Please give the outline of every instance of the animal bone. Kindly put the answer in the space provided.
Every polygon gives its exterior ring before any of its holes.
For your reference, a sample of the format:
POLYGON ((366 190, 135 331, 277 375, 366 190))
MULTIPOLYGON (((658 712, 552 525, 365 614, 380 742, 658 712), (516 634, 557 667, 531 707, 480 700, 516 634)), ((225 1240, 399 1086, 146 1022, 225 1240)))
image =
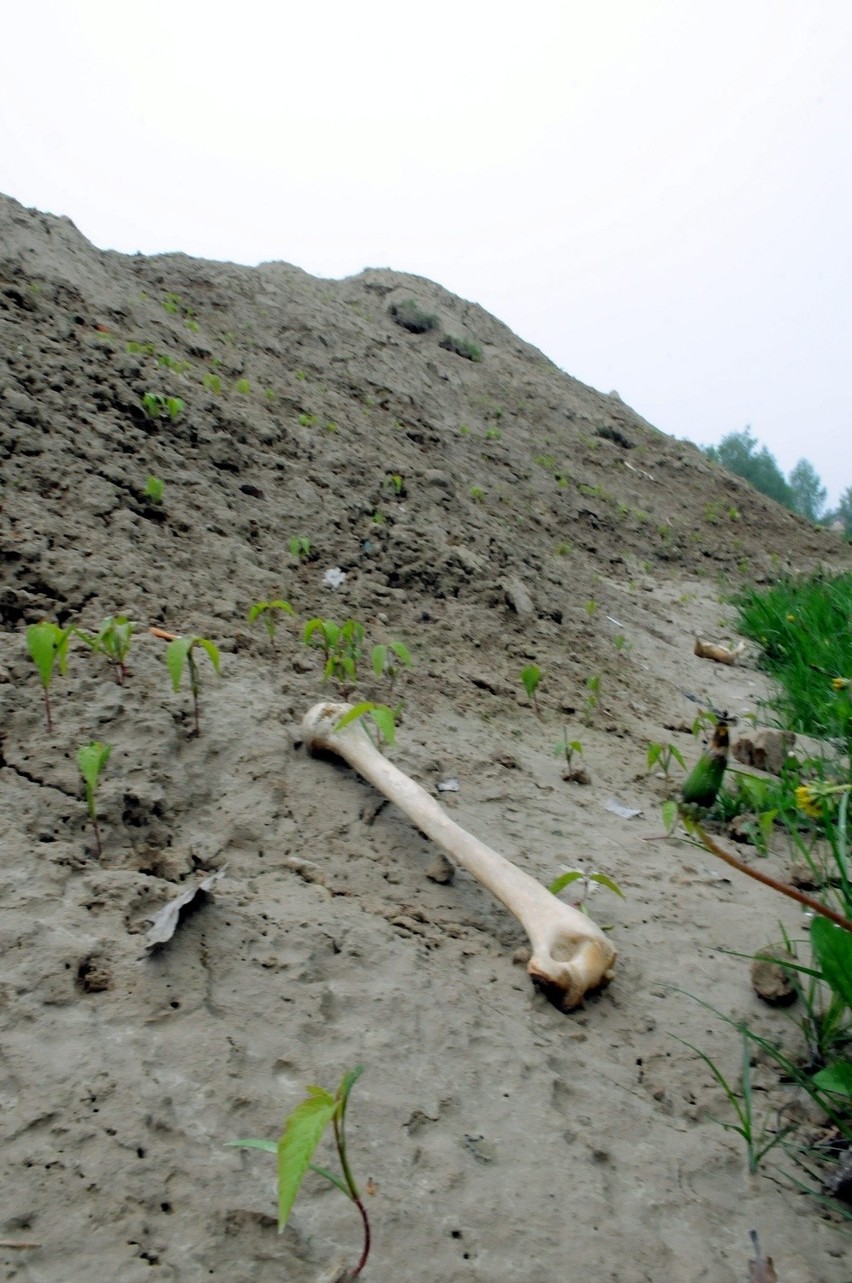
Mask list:
POLYGON ((709 659, 729 665, 735 665, 745 649, 745 644, 742 642, 732 649, 712 643, 707 643, 695 636, 694 652, 696 656, 709 659))
POLYGON ((586 993, 611 980, 616 952, 604 934, 587 915, 559 900, 541 884, 456 824, 432 796, 386 759, 375 746, 360 720, 338 730, 336 725, 351 706, 347 704, 320 703, 311 708, 302 721, 303 739, 309 750, 336 753, 407 815, 416 828, 443 848, 454 861, 492 892, 523 926, 533 947, 527 969, 533 983, 564 1011, 579 1005, 586 993))

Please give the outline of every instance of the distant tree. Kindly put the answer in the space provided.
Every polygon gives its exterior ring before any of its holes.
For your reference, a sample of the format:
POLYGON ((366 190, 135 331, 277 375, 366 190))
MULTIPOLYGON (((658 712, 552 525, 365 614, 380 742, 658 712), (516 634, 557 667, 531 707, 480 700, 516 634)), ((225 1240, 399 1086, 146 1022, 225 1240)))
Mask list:
POLYGON ((826 488, 810 462, 803 458, 795 466, 789 476, 789 485, 793 495, 795 511, 812 522, 818 522, 824 508, 827 496, 826 488))
POLYGON ((849 486, 841 496, 837 509, 825 520, 840 520, 843 524, 846 538, 852 541, 852 486, 849 486))
POLYGON ((793 492, 780 469, 774 457, 765 446, 760 448, 748 425, 743 431, 726 434, 718 446, 705 447, 705 453, 724 468, 749 482, 754 488, 791 510, 796 510, 793 492))

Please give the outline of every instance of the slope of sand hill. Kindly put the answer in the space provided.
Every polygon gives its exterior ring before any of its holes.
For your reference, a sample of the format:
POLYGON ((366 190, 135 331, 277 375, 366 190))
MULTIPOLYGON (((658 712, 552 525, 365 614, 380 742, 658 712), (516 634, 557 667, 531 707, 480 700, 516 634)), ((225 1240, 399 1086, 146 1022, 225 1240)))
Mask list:
MULTIPOLYGON (((715 468, 692 446, 662 435, 627 406, 570 378, 483 310, 422 279, 382 269, 331 282, 278 262, 252 269, 177 256, 129 257, 95 250, 70 223, 0 198, 0 440, 2 447, 0 694, 2 981, 0 1240, 3 1272, 17 1283, 310 1282, 359 1251, 358 1215, 332 1188, 309 1176, 284 1235, 276 1234, 273 1159, 224 1147, 235 1136, 274 1136, 309 1082, 333 1087, 347 1067, 365 1065, 352 1099, 348 1135, 355 1172, 375 1180, 373 1256, 364 1278, 415 1283, 738 1282, 748 1277, 749 1230, 756 1227, 783 1283, 845 1283, 844 1241, 811 1201, 746 1170, 743 1144, 712 1121, 729 1109, 691 1042, 737 1079, 738 1036, 694 999, 795 1045, 790 1018, 760 1005, 738 957, 799 926, 794 911, 683 842, 653 842, 667 782, 644 771, 648 741, 670 741, 694 758, 689 693, 737 712, 757 709, 766 684, 750 658, 730 669, 694 657, 692 636, 730 637, 729 587, 849 559, 839 544, 715 468), (369 644, 404 639, 414 660, 396 687, 406 707, 391 758, 429 790, 453 776, 460 788, 439 795, 456 820, 546 883, 567 865, 606 871, 626 897, 597 892, 590 906, 620 951, 615 982, 578 1012, 565 1016, 534 991, 515 956, 526 940, 518 924, 468 876, 430 880, 436 849, 347 768, 306 756, 293 729, 324 687, 321 656, 300 644, 300 627, 313 616, 363 621, 369 644), (44 617, 89 628, 122 611, 137 623, 125 686, 78 642, 52 688, 54 730, 49 734, 24 629, 44 617), (189 691, 173 694, 154 627, 213 639, 223 652, 220 679, 201 657, 201 737, 193 739, 189 691), (157 957, 145 956, 149 916, 205 873, 225 868, 212 897, 157 957), (113 745, 98 799, 105 850, 97 859, 74 755, 91 738, 113 745), (552 748, 564 731, 581 742, 591 785, 567 783, 552 748), (291 601, 274 643, 245 615, 255 600, 291 601), (439 321, 432 332, 410 333, 389 312, 411 300, 439 321), (531 661, 543 670, 537 718, 518 678, 531 661), (176 418, 145 415, 146 392, 185 402, 176 418), (440 345, 445 333, 479 345, 478 363, 440 345), (143 497, 149 474, 165 483, 161 506, 143 497), (641 811, 628 821, 605 808, 612 797, 641 811), (333 566, 346 576, 336 590, 322 582, 333 566), (309 541, 306 558, 288 551, 294 536, 309 541)), ((768 1069, 756 1068, 760 1117, 786 1100, 768 1069)), ((357 694, 389 698, 365 663, 357 694)))

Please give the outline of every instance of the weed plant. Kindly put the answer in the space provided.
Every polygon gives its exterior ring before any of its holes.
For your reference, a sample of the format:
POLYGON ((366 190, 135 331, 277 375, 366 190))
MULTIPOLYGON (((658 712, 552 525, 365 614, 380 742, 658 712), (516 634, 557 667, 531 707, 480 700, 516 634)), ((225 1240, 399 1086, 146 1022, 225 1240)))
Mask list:
POLYGON ((799 1000, 791 1011, 798 1028, 799 1052, 787 1051, 780 1038, 760 1035, 745 1021, 730 1021, 743 1039, 743 1065, 739 1088, 725 1080, 711 1058, 697 1049, 734 1108, 735 1122, 725 1123, 745 1139, 750 1172, 777 1146, 794 1162, 787 1174, 796 1189, 806 1190, 846 1219, 852 1219, 849 1191, 852 1150, 852 869, 849 854, 848 817, 852 779, 849 754, 852 744, 850 689, 852 674, 852 574, 783 582, 764 592, 750 589, 738 595, 739 629, 761 646, 761 662, 777 683, 768 702, 781 726, 818 738, 822 744, 816 756, 788 759, 778 779, 755 778, 736 772, 733 788, 719 789, 715 813, 727 817, 745 808, 755 815, 757 845, 765 851, 774 834, 785 834, 792 858, 809 870, 814 893, 809 896, 733 859, 681 812, 686 823, 711 851, 807 906, 800 939, 785 934, 780 962, 799 1000), (820 1123, 755 1123, 751 1078, 752 1058, 757 1055, 776 1068, 780 1082, 809 1097, 820 1123))
POLYGON ((767 591, 744 590, 735 597, 739 631, 759 645, 761 664, 777 683, 777 689, 768 702, 780 724, 792 730, 835 742, 848 757, 852 751, 852 704, 850 700, 850 680, 852 676, 852 571, 835 576, 782 581, 767 591))
POLYGON ((286 1119, 283 1134, 278 1141, 259 1139, 242 1139, 229 1142, 230 1146, 257 1149, 275 1154, 277 1162, 278 1214, 279 1233, 283 1231, 304 1178, 309 1170, 322 1177, 355 1204, 361 1217, 363 1232, 363 1245, 359 1261, 346 1277, 352 1281, 364 1270, 370 1251, 371 1235, 368 1215, 349 1163, 345 1132, 345 1116, 351 1090, 364 1070, 361 1065, 345 1074, 335 1095, 318 1086, 308 1086, 308 1096, 286 1119), (343 1178, 310 1161, 329 1123, 333 1128, 335 1145, 343 1178))

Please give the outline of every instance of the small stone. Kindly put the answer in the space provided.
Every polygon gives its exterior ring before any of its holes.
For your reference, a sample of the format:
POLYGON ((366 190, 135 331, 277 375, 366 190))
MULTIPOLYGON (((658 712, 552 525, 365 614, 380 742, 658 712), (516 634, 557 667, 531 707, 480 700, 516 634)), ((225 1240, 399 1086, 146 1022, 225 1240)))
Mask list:
POLYGON ((426 871, 426 876, 433 882, 444 885, 452 883, 455 872, 455 867, 446 856, 439 852, 426 871))
POLYGON ((796 1001, 797 994, 787 969, 778 961, 770 960, 774 958, 783 959, 787 957, 784 951, 774 946, 761 951, 763 956, 754 960, 751 967, 751 981, 756 995, 770 1006, 785 1007, 796 1001))
POLYGON ((512 955, 512 962, 516 965, 525 965, 529 962, 532 955, 529 947, 524 945, 517 948, 512 955))
POLYGON ((535 610, 532 600, 527 590, 519 579, 513 578, 505 584, 506 601, 519 616, 528 616, 534 614, 535 610))

